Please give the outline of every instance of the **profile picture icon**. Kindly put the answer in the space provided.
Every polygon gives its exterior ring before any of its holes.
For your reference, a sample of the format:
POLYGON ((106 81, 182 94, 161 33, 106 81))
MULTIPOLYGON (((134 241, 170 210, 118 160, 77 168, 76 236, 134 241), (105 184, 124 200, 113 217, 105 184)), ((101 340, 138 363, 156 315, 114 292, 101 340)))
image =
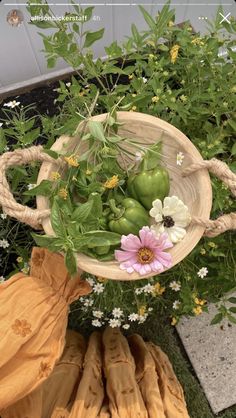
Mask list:
POLYGON ((14 27, 17 27, 21 25, 24 19, 23 13, 18 9, 14 9, 10 11, 9 12, 6 19, 9 24, 14 27))

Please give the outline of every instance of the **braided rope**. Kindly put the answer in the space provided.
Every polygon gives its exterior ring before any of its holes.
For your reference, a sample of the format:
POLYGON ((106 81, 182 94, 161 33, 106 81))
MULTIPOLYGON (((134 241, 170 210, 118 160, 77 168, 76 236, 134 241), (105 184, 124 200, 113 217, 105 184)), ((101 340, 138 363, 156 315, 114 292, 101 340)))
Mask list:
POLYGON ((20 221, 29 225, 35 229, 41 229, 42 220, 50 215, 50 209, 43 210, 33 209, 16 202, 11 192, 6 176, 6 172, 9 167, 15 166, 19 166, 35 161, 48 162, 52 162, 57 164, 62 162, 60 159, 56 160, 51 157, 43 151, 43 146, 33 146, 26 149, 18 149, 14 151, 4 153, 0 158, 0 204, 3 210, 6 214, 19 220, 20 221))
MULTIPOLYGON (((229 168, 225 163, 214 158, 208 161, 203 161, 198 163, 194 163, 190 166, 183 170, 182 176, 186 176, 191 174, 200 169, 207 169, 224 183, 228 186, 234 196, 236 196, 236 176, 229 168)), ((214 237, 228 230, 236 230, 236 213, 232 213, 221 216, 215 220, 204 220, 200 218, 196 217, 192 217, 192 222, 202 226, 206 228, 204 234, 205 236, 210 237, 214 237)))

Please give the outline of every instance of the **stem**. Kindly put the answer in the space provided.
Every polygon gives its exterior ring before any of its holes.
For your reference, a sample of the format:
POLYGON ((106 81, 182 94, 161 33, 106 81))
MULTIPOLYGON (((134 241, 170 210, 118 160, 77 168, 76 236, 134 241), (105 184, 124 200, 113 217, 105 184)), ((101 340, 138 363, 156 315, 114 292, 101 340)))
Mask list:
POLYGON ((109 201, 109 205, 112 211, 115 215, 120 218, 123 214, 121 209, 117 208, 116 203, 115 205, 115 201, 114 199, 110 199, 109 201))

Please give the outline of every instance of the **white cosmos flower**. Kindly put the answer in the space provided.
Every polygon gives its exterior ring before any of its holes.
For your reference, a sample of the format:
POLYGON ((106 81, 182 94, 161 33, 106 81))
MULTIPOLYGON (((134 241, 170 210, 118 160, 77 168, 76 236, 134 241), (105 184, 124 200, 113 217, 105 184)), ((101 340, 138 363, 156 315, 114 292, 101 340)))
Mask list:
POLYGON ((175 300, 173 304, 173 309, 178 310, 176 309, 180 309, 179 308, 181 304, 181 303, 179 300, 175 300))
POLYGON ((14 108, 20 104, 21 103, 14 100, 12 101, 11 101, 7 103, 6 103, 3 105, 10 108, 14 108))
POLYGON ((119 318, 123 315, 123 311, 119 308, 114 308, 112 312, 112 314, 115 318, 119 318))
POLYGON ((181 284, 179 282, 173 281, 172 281, 169 286, 172 290, 177 292, 178 291, 181 289, 181 284))
POLYGON ((101 327, 102 325, 102 323, 97 319, 93 320, 92 321, 92 325, 95 327, 101 327))
POLYGON ((104 285, 99 283, 98 283, 96 284, 95 284, 93 288, 94 292, 98 294, 103 293, 104 289, 104 285))
POLYGON ((109 322, 109 326, 112 328, 120 327, 121 325, 121 321, 118 319, 110 319, 109 322))
POLYGON ((0 247, 5 248, 9 247, 9 245, 10 245, 6 239, 2 239, 4 240, 0 240, 0 247))
POLYGON ((96 310, 92 312, 94 317, 100 319, 103 317, 103 312, 99 310, 96 310))
POLYGON ((152 225, 151 228, 155 235, 160 236, 158 235, 164 232, 168 234, 169 238, 172 243, 176 243, 183 239, 186 234, 185 228, 190 224, 191 218, 188 207, 176 196, 173 196, 164 198, 163 205, 160 199, 157 199, 152 203, 153 207, 149 212, 150 216, 154 218, 157 224, 152 225))
POLYGON ((197 274, 200 278, 204 278, 208 273, 208 269, 206 267, 202 267, 198 272, 197 274))
POLYGON ((139 319, 139 315, 135 313, 133 313, 128 316, 129 321, 134 322, 132 321, 137 321, 139 319))
POLYGON ((86 280, 90 285, 92 288, 95 283, 95 281, 92 277, 88 277, 87 279, 86 277, 86 280))

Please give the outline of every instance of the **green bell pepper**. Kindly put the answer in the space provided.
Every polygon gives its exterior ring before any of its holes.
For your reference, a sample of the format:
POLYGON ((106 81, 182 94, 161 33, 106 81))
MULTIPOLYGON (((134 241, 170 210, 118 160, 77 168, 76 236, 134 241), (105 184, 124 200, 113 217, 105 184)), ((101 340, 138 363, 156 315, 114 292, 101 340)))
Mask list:
POLYGON ((140 229, 144 226, 149 225, 150 221, 149 214, 140 203, 135 200, 131 198, 125 198, 117 207, 114 199, 110 199, 109 204, 112 212, 109 217, 109 229, 113 232, 118 233, 122 235, 126 235, 131 234, 138 235, 140 229))
POLYGON ((153 149, 149 149, 146 153, 141 163, 139 172, 130 175, 127 182, 127 189, 131 197, 138 201, 149 211, 152 207, 152 202, 157 199, 163 200, 169 193, 170 186, 169 175, 168 171, 163 167, 159 166, 159 161, 160 157, 157 152, 153 145, 153 149))

